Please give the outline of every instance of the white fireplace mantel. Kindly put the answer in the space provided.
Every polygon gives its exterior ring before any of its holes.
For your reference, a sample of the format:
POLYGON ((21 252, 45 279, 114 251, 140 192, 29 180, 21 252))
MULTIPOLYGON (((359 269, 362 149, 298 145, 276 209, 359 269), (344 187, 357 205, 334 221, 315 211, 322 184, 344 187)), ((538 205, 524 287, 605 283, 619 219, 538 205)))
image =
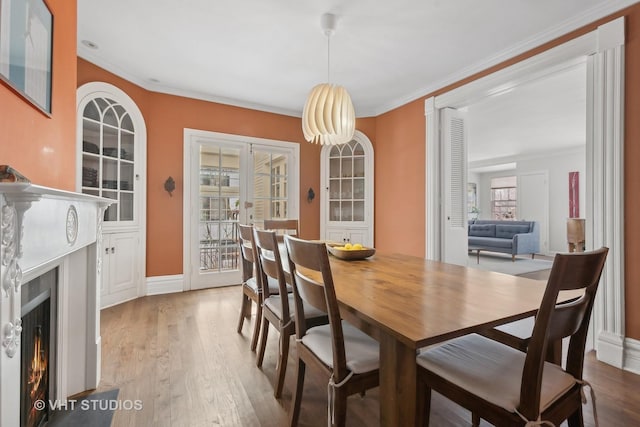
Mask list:
POLYGON ((17 426, 20 422, 20 381, 21 285, 52 269, 58 268, 57 300, 56 339, 56 353, 55 382, 49 399, 61 399, 97 387, 100 376, 100 324, 99 319, 101 271, 101 251, 96 249, 100 243, 103 213, 113 200, 23 183, 0 183, 0 427, 17 426))

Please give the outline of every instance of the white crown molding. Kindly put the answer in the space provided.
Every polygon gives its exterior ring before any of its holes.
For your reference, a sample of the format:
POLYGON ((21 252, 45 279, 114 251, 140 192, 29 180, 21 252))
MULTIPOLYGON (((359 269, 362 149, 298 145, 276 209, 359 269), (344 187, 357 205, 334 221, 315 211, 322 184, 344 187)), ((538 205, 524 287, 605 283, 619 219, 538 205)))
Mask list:
POLYGON ((402 106, 466 78, 542 45, 548 42, 632 5, 639 2, 637 0, 614 0, 589 9, 578 15, 547 31, 538 34, 520 43, 514 45, 489 58, 462 69, 446 78, 423 87, 403 97, 395 99, 375 110, 372 116, 377 116, 402 106))
POLYGON ((471 161, 467 165, 469 170, 493 166, 505 164, 509 164, 541 158, 546 158, 567 155, 584 155, 587 146, 583 145, 567 148, 550 152, 525 154, 521 155, 508 156, 483 160, 471 161))

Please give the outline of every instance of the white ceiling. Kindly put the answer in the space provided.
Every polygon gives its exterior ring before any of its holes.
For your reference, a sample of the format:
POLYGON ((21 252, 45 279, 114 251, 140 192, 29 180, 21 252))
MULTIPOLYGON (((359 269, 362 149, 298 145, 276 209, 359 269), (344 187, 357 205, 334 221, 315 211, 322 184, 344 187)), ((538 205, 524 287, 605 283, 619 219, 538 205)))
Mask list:
MULTIPOLYGON (((471 169, 478 171, 484 166, 494 166, 498 163, 510 164, 514 167, 513 161, 536 153, 566 150, 584 146, 586 142, 586 76, 587 72, 586 61, 544 78, 516 87, 512 90, 488 97, 466 107, 466 117, 468 144, 468 159, 471 169)), ((487 170, 496 170, 494 167, 487 170)))
POLYGON ((375 116, 541 44, 629 5, 638 0, 412 0, 324 0, 78 0, 78 55, 147 89, 291 115, 299 117, 309 91, 317 83, 325 82, 327 77, 326 40, 320 29, 320 16, 328 11, 338 16, 336 33, 331 39, 331 82, 344 85, 351 94, 358 117, 375 116), (99 49, 93 50, 83 44, 84 39, 95 43, 99 49))

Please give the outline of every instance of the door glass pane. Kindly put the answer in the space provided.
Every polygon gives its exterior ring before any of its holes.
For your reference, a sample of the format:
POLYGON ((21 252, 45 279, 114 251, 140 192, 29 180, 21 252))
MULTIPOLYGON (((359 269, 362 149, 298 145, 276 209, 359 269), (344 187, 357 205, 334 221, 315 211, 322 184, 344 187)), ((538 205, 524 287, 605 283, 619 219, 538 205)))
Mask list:
POLYGON ((289 214, 288 210, 289 162, 289 157, 283 154, 259 150, 254 150, 253 155, 253 173, 254 177, 253 200, 254 205, 253 216, 253 220, 255 224, 261 225, 264 219, 281 218, 288 218, 289 214))
POLYGON ((203 145, 200 149, 200 204, 199 227, 200 257, 200 270, 208 272, 238 270, 237 228, 240 192, 240 149, 226 148, 213 145, 203 145))
POLYGON ((133 221, 133 209, 134 211, 133 202, 133 193, 128 193, 120 192, 120 221, 133 221))

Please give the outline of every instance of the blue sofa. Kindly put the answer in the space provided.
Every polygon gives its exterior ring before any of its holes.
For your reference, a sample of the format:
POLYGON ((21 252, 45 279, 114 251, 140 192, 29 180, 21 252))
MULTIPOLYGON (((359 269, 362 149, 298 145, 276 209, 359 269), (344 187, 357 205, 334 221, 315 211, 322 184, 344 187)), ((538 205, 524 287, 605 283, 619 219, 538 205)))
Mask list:
POLYGON ((531 254, 532 258, 539 252, 540 248, 539 225, 536 221, 513 221, 491 220, 476 220, 468 226, 468 244, 470 249, 483 250, 511 254, 514 261, 516 255, 525 254, 531 254))

